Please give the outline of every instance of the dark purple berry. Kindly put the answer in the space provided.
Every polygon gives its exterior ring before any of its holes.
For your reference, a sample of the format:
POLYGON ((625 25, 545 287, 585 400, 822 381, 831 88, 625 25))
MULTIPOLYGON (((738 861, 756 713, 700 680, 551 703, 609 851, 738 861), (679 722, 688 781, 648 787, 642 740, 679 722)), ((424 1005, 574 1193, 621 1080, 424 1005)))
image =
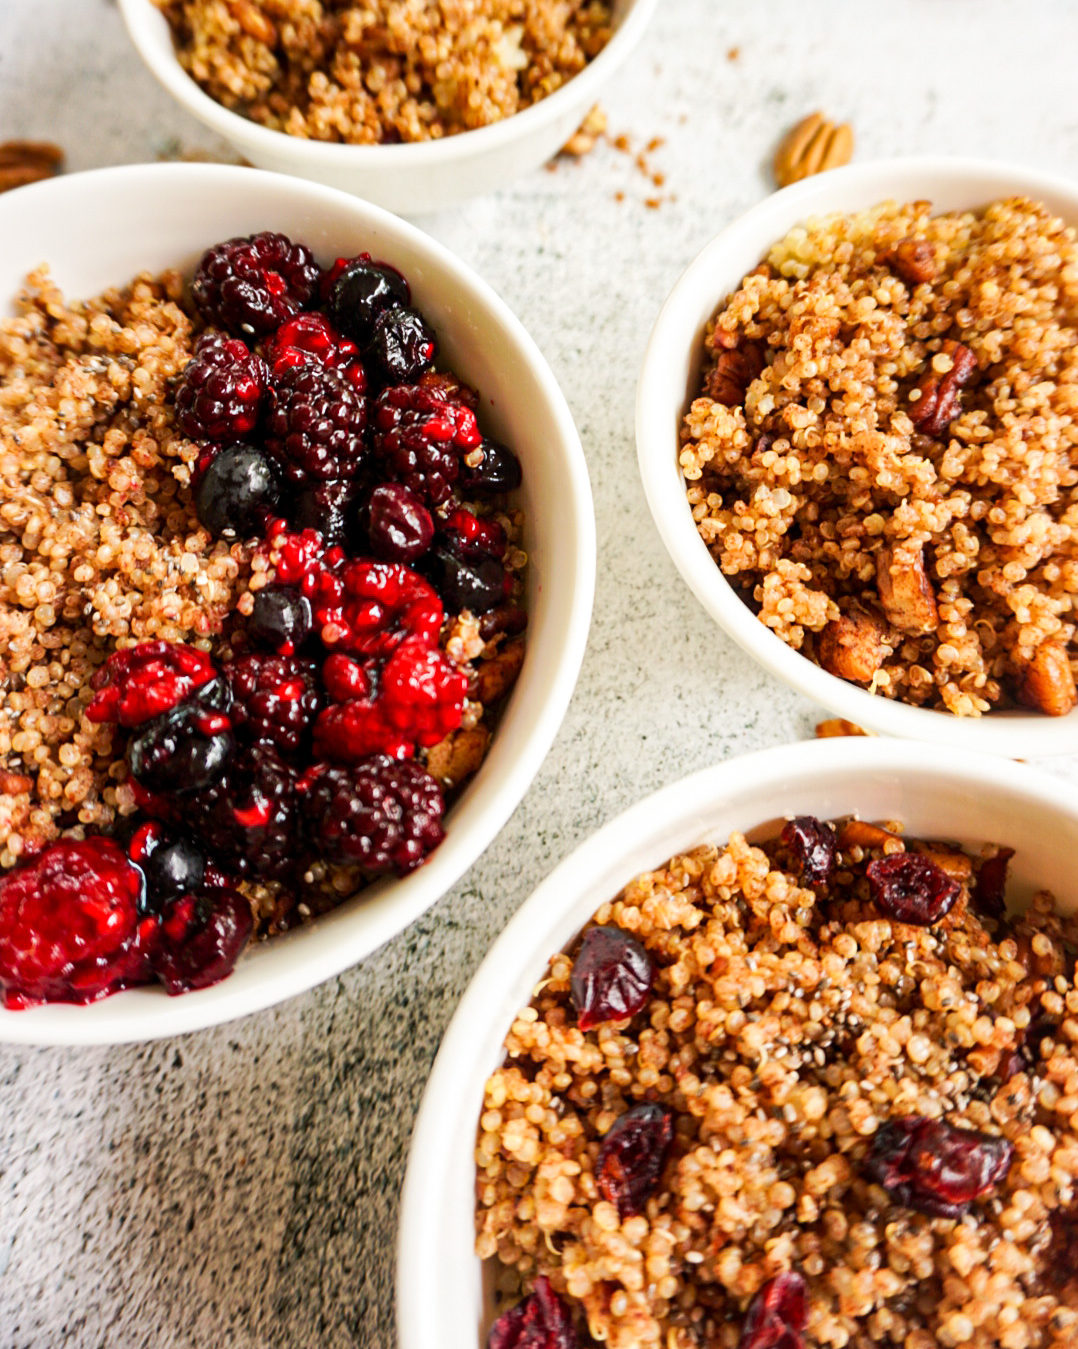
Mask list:
POLYGON ((205 857, 189 839, 166 832, 157 822, 141 827, 139 834, 143 835, 137 856, 131 855, 146 877, 147 910, 160 914, 167 904, 180 896, 197 890, 203 885, 205 870, 205 857))
POLYGON ((207 320, 237 334, 262 335, 270 333, 310 303, 315 295, 320 272, 311 252, 305 246, 293 243, 283 234, 265 232, 251 236, 231 239, 205 251, 192 282, 192 292, 199 310, 207 320))
MULTIPOLYGON (((168 712, 141 726, 128 742, 126 757, 132 775, 141 786, 153 793, 187 793, 201 791, 220 777, 233 752, 234 741, 228 716, 214 704, 225 681, 216 678, 189 699, 168 712)), ((226 689, 222 700, 227 707, 226 689)))
POLYGON ((268 586, 256 592, 251 613, 247 621, 246 630, 251 641, 264 648, 284 654, 292 654, 302 646, 312 631, 313 617, 309 599, 298 590, 288 586, 268 586))
POLYGON ((807 1323, 806 1289, 803 1277, 796 1272, 790 1271, 777 1276, 764 1285, 750 1304, 737 1349, 804 1349, 804 1333, 807 1323))
POLYGON ((296 754, 304 745, 320 707, 313 664, 293 656, 250 653, 238 658, 223 668, 232 694, 231 720, 239 739, 270 744, 283 754, 296 754))
POLYGON ((465 495, 499 495, 513 491, 520 487, 522 480, 522 471, 519 459, 512 451, 498 442, 485 438, 482 442, 483 459, 475 467, 462 462, 459 481, 461 489, 465 495))
POLYGON ((239 746, 219 779, 204 790, 183 799, 182 808, 186 824, 215 860, 240 875, 270 879, 289 877, 302 868, 295 769, 269 743, 257 742, 239 746))
POLYGON ((214 537, 229 536, 244 538, 261 533, 267 520, 277 508, 281 493, 280 471, 270 456, 253 445, 240 444, 225 448, 215 455, 198 482, 195 494, 197 518, 214 537))
POLYGON ((434 585, 443 598, 449 611, 458 612, 466 609, 475 614, 481 614, 500 604, 506 598, 506 572, 498 560, 488 555, 479 554, 467 555, 447 539, 433 548, 429 556, 429 566, 434 585))
POLYGON ((1014 849, 1002 846, 995 855, 983 861, 977 874, 972 896, 974 906, 979 912, 994 918, 1002 918, 1006 913, 1005 893, 1008 865, 1014 854, 1014 849))
POLYGON ((359 531, 359 502, 361 494, 361 484, 351 479, 335 479, 312 484, 300 492, 292 519, 296 529, 316 529, 327 547, 343 547, 351 552, 359 531))
POLYGON ((194 439, 224 443, 242 440, 257 426, 268 379, 268 371, 261 357, 249 351, 243 341, 227 338, 218 333, 207 333, 199 340, 194 357, 185 368, 177 387, 175 402, 178 423, 184 434, 194 439))
POLYGON ((1046 1283, 1058 1292, 1069 1291, 1070 1295, 1068 1305, 1074 1305, 1074 1298, 1078 1290, 1078 1205, 1072 1204, 1069 1208, 1053 1210, 1049 1217, 1050 1238, 1043 1265, 1046 1283))
POLYGON ((659 1105, 645 1102, 632 1107, 617 1119, 601 1140, 595 1180, 603 1197, 616 1206, 622 1219, 641 1213, 657 1186, 669 1154, 674 1132, 672 1112, 659 1105))
POLYGON ((312 363, 276 369, 270 385, 266 423, 266 446, 281 463, 292 480, 303 483, 310 479, 323 480, 349 478, 355 474, 365 454, 366 405, 364 396, 356 391, 339 373, 328 367, 312 363))
POLYGON ((615 926, 595 926, 585 933, 573 963, 570 990, 580 1029, 586 1031, 607 1020, 625 1020, 640 1011, 647 1002, 654 975, 652 960, 644 946, 632 935, 615 926))
POLYGON ((376 364, 387 383, 405 383, 413 380, 431 365, 436 353, 436 342, 433 330, 417 310, 404 307, 395 307, 383 311, 376 321, 365 352, 376 364))
POLYGON ((390 561, 413 563, 427 552, 433 540, 434 524, 430 512, 417 497, 400 484, 390 483, 377 486, 370 496, 367 508, 367 532, 370 549, 377 557, 390 561))
POLYGON ((898 1204, 937 1217, 960 1218, 975 1199, 990 1192, 1006 1177, 1014 1153, 1013 1145, 1006 1139, 919 1116, 904 1116, 887 1121, 876 1131, 865 1167, 869 1177, 884 1188, 898 1204))
POLYGON ((152 967, 169 994, 175 995, 217 983, 229 974, 253 930, 253 917, 249 902, 235 890, 223 887, 197 889, 173 901, 165 910, 156 947, 151 956, 152 967))
POLYGON ((836 852, 835 833, 831 826, 812 816, 797 816, 786 822, 780 836, 780 842, 788 849, 800 869, 800 881, 809 886, 825 883, 834 867, 836 852))
POLYGON ((553 1290, 546 1275, 538 1275, 535 1279, 532 1294, 498 1317, 487 1336, 486 1349, 578 1349, 578 1340, 570 1311, 565 1303, 553 1290))
POLYGON ((913 925, 928 926, 941 920, 950 911, 961 892, 960 885, 927 856, 913 853, 896 853, 872 861, 866 869, 872 899, 883 914, 896 921, 913 925))
POLYGON ((372 875, 392 871, 401 876, 415 869, 445 835, 440 822, 445 809, 441 790, 434 778, 413 761, 398 762, 380 753, 353 765, 328 767, 317 776, 304 797, 304 810, 316 848, 333 861, 357 863, 372 875))
POLYGON ((372 450, 388 477, 400 482, 429 506, 438 505, 448 500, 459 474, 462 457, 480 445, 481 437, 474 412, 463 399, 463 392, 429 382, 412 385, 398 385, 384 389, 374 404, 372 416, 372 450))
POLYGON ((327 305, 328 314, 338 329, 362 345, 366 345, 373 333, 376 320, 383 311, 393 306, 408 306, 410 299, 410 290, 404 277, 389 265, 359 260, 344 269, 332 286, 327 305))

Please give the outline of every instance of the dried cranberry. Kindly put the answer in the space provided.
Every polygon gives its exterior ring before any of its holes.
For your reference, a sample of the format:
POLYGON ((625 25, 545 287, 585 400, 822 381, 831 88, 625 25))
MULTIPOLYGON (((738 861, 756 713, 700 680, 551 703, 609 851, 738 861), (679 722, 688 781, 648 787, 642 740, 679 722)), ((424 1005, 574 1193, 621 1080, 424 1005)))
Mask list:
POLYGON ((874 860, 866 869, 873 900, 883 913, 896 921, 914 925, 927 926, 939 921, 951 910, 961 891, 961 886, 926 855, 909 853, 898 853, 874 860))
POLYGON ((617 1119, 602 1139, 599 1153, 596 1180, 603 1197, 616 1206, 622 1219, 641 1213, 658 1183, 668 1156, 673 1138, 673 1116, 669 1110, 653 1103, 642 1103, 632 1107, 617 1119))
POLYGON ((866 1164, 867 1175, 885 1188, 899 1204, 936 1217, 955 1218, 963 1215, 973 1200, 988 1193, 1006 1177, 1013 1155, 1013 1145, 1005 1139, 918 1116, 905 1116, 888 1121, 876 1132, 866 1164))
POLYGON ((487 1341, 487 1349, 577 1349, 578 1341, 571 1315, 565 1303, 553 1290, 546 1276, 540 1274, 535 1280, 532 1294, 500 1316, 491 1328, 487 1341))
POLYGON ((977 875, 973 891, 973 902, 978 911, 994 918, 1002 918, 1005 914, 1005 890, 1007 870, 1009 862, 1014 855, 1014 848, 1003 847, 997 853, 983 862, 977 875))
POLYGON ((571 978, 571 995, 580 1029, 586 1031, 605 1020, 624 1020, 636 1014, 646 1003, 654 975, 652 961, 645 948, 636 938, 616 926, 596 926, 586 932, 573 963, 571 978))
POLYGON ((800 879, 808 885, 822 884, 828 879, 834 866, 836 851, 835 835, 831 826, 812 816, 799 816, 788 820, 780 835, 780 842, 787 847, 800 867, 800 879))
POLYGON ((807 1310, 804 1278, 798 1273, 791 1271, 777 1276, 765 1284, 749 1306, 738 1349, 804 1349, 803 1333, 807 1322, 807 1310))

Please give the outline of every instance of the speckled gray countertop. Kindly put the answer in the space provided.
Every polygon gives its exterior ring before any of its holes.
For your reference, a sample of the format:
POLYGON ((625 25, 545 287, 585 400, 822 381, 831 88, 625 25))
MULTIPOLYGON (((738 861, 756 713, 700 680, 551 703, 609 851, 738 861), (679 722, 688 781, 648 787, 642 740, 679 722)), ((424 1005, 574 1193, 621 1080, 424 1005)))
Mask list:
MULTIPOLYGON (((766 167, 780 133, 816 105, 855 125, 859 158, 923 152, 993 156, 1078 176, 1078 107, 1072 93, 1078 10, 1072 0, 863 0, 665 0, 646 41, 604 98, 613 134, 626 133, 635 151, 662 137, 647 158, 661 189, 611 145, 421 224, 478 269, 519 315, 551 362, 576 417, 591 469, 598 522, 599 578, 591 640, 576 694, 548 760, 505 830, 463 881, 415 925, 361 966, 305 995, 235 1025, 141 1048, 60 1051, 0 1047, 0 1345, 3 1349, 357 1346, 386 1349, 394 1342, 393 1275, 398 1199, 413 1116, 444 1025, 484 950, 541 877, 580 840, 632 801, 685 773, 734 754, 811 735, 819 711, 760 672, 714 627, 680 581, 654 532, 637 477, 633 439, 633 386, 650 326, 674 279, 712 233, 771 189, 766 167)), ((138 63, 108 0, 0 0, 0 137, 50 138, 64 145, 71 170, 224 148, 172 104, 138 63)), ((1078 780, 1078 761, 1055 761, 1051 770, 1078 780)))

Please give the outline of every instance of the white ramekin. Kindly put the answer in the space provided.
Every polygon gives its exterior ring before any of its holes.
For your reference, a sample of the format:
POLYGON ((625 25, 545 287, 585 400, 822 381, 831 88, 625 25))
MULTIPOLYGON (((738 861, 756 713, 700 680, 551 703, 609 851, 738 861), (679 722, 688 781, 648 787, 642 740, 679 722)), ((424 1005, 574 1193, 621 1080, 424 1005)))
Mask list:
POLYGON ((184 108, 256 166, 309 179, 356 194, 388 208, 409 215, 446 207, 492 190, 533 169, 555 154, 574 132, 606 83, 640 40, 658 0, 615 0, 616 29, 606 47, 577 75, 542 101, 498 123, 434 141, 391 145, 357 146, 306 140, 263 127, 228 109, 205 93, 183 69, 176 57, 168 24, 151 0, 119 0, 120 9, 135 49, 158 81, 184 108))
POLYGON ((930 199, 936 211, 975 208, 1018 193, 1038 199, 1071 224, 1078 224, 1078 184, 1011 165, 962 159, 914 158, 847 166, 798 183, 762 201, 709 242, 676 283, 653 328, 638 381, 636 415, 638 461, 649 506, 661 537, 682 576, 712 618, 747 652, 774 675, 834 713, 880 733, 1026 758, 1078 752, 1078 708, 1062 719, 1024 711, 1010 711, 965 719, 887 699, 833 676, 785 644, 738 597, 710 555, 693 522, 678 461, 678 431, 699 376, 704 326, 723 300, 793 226, 815 215, 861 210, 884 200, 930 199))
POLYGON ((503 1058, 502 1043, 515 1012, 527 1004, 550 956, 564 948, 597 908, 634 877, 686 849, 795 814, 835 817, 855 813, 866 819, 899 819, 912 834, 971 843, 998 842, 1018 849, 1010 867, 1008 894, 1020 897, 1046 887, 1071 908, 1076 902, 1072 860, 1078 845, 1078 789, 1028 767, 990 756, 952 749, 936 759, 921 745, 906 741, 854 738, 801 743, 746 755, 692 775, 648 797, 603 827, 566 858, 526 901, 491 948, 464 995, 444 1037, 427 1086, 413 1134, 402 1201, 397 1267, 399 1349, 481 1349, 490 1318, 481 1263, 474 1253, 475 1145, 485 1079, 503 1058))
POLYGON ((518 320, 492 289, 441 245, 391 214, 338 191, 295 179, 235 166, 164 164, 96 170, 17 190, 0 198, 0 312, 8 308, 26 273, 44 262, 69 298, 88 297, 132 279, 140 270, 193 269, 205 248, 225 238, 272 228, 309 244, 323 263, 364 250, 395 265, 407 276, 414 298, 438 331, 442 357, 481 393, 480 418, 492 433, 515 448, 523 464, 530 619, 526 660, 485 762, 447 818, 447 837, 425 865, 403 880, 381 883, 309 925, 249 949, 231 976, 212 988, 170 998, 157 986, 129 990, 87 1007, 52 1005, 19 1012, 0 1010, 0 1041, 73 1044, 143 1040, 205 1027, 267 1007, 342 972, 409 924, 455 883, 498 833, 533 779, 561 723, 579 671, 590 621, 595 571, 595 526, 586 462, 570 411, 545 359, 518 320))

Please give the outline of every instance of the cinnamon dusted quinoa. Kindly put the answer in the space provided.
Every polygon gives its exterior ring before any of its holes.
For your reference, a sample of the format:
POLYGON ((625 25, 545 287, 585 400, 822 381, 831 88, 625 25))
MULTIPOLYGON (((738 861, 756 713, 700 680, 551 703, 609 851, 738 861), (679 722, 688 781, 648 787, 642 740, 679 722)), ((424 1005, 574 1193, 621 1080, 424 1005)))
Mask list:
POLYGON ((155 0, 170 21, 180 63, 208 94, 226 107, 272 129, 306 139, 363 144, 437 139, 499 121, 546 97, 580 71, 603 48, 611 34, 611 7, 607 0, 372 0, 364 5, 343 0, 155 0))
POLYGON ((894 1346, 903 1349, 1071 1349, 1078 1340, 1078 1195, 1078 994, 1073 977, 1078 921, 1056 917, 1050 895, 1039 894, 1021 919, 998 922, 972 911, 970 893, 989 846, 974 858, 951 846, 918 844, 856 821, 839 828, 839 856, 829 884, 814 891, 800 887, 778 840, 759 847, 734 834, 725 847, 701 847, 635 879, 593 919, 634 933, 657 967, 650 999, 636 1018, 580 1032, 569 991, 574 946, 558 956, 506 1036, 506 1062, 488 1080, 477 1142, 477 1252, 495 1260, 495 1284, 512 1300, 542 1272, 609 1349, 736 1349, 753 1295, 782 1271, 798 1270, 808 1286, 807 1346, 894 1346), (1015 1150, 1006 1176, 959 1219, 932 1218, 905 1206, 863 1174, 872 1139, 884 1122, 913 1114, 1009 1139, 1015 1150), (623 1219, 595 1184, 600 1140, 631 1104, 650 1101, 674 1111, 674 1144, 657 1187, 640 1213, 623 1219), (906 848, 930 851, 963 888, 949 916, 930 929, 887 921, 868 898, 867 861, 906 848))
POLYGON ((1016 197, 972 212, 931 215, 930 202, 886 203, 857 215, 819 218, 791 231, 723 305, 708 327, 702 389, 684 420, 680 461, 698 530, 719 566, 768 628, 822 666, 889 698, 969 716, 1019 702, 1056 715, 1075 706, 1074 602, 1078 587, 1078 245, 1075 233, 1035 202, 1016 197))

